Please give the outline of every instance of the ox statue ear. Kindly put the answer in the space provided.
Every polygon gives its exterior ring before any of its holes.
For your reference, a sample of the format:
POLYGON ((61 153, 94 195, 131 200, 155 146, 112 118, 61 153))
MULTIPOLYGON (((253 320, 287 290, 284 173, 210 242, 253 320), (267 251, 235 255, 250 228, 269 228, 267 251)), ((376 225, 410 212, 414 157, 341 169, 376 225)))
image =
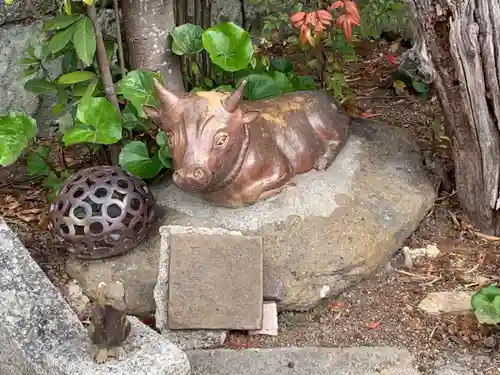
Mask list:
POLYGON ((153 120, 155 122, 159 122, 161 118, 161 115, 160 110, 153 106, 149 105, 143 105, 143 107, 142 107, 147 116, 153 120))
POLYGON ((261 111, 259 110, 250 110, 245 112, 244 113, 242 119, 244 124, 250 124, 257 120, 261 113, 261 111))

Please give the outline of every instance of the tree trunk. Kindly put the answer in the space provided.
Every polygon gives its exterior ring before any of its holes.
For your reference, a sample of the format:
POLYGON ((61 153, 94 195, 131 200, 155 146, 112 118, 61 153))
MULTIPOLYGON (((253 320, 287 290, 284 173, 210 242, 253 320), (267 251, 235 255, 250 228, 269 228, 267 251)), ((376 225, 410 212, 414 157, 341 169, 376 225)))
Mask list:
POLYGON ((164 79, 166 87, 173 92, 185 92, 178 57, 171 52, 169 33, 175 27, 174 6, 175 0, 121 0, 121 5, 124 27, 124 34, 127 42, 129 62, 132 69, 136 69, 141 68, 160 72, 164 79))
POLYGON ((488 234, 500 235, 500 202, 499 187, 500 163, 500 2, 496 0, 407 0, 415 17, 415 38, 416 44, 413 49, 421 57, 423 69, 430 75, 444 114, 446 131, 451 136, 455 167, 455 175, 458 197, 468 219, 476 229, 488 234))

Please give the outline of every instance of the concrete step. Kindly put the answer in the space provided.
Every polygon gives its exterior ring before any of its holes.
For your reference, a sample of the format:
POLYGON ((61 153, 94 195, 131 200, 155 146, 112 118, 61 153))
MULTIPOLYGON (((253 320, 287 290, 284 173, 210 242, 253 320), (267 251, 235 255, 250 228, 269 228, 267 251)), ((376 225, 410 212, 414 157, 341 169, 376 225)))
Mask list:
POLYGON ((423 375, 413 367, 413 357, 408 351, 392 347, 329 348, 309 347, 288 347, 282 348, 232 350, 224 349, 186 351, 191 365, 191 375, 423 375))

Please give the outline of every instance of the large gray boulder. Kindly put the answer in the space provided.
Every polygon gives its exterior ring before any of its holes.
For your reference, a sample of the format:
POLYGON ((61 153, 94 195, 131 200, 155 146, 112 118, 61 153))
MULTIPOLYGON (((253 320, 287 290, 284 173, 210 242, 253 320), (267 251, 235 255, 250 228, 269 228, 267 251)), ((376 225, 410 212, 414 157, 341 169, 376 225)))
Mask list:
MULTIPOLYGON (((285 285, 284 307, 297 310, 309 309, 324 298, 339 294, 350 286, 369 276, 393 254, 416 228, 432 206, 436 196, 435 190, 423 165, 418 149, 405 130, 362 119, 353 122, 348 142, 330 168, 323 172, 312 171, 296 177, 297 185, 271 199, 243 209, 231 209, 214 207, 191 195, 181 191, 173 185, 152 187, 157 203, 168 213, 159 220, 159 225, 178 225, 213 228, 220 227, 250 235, 261 235, 264 242, 264 264, 273 268, 285 285)), ((154 233, 150 239, 130 253, 117 258, 95 262, 87 262, 75 259, 68 260, 68 272, 92 295, 97 284, 85 282, 91 279, 121 278, 129 289, 130 314, 143 314, 151 310, 153 298, 154 278, 158 273, 157 263, 161 240, 159 234, 154 233)))

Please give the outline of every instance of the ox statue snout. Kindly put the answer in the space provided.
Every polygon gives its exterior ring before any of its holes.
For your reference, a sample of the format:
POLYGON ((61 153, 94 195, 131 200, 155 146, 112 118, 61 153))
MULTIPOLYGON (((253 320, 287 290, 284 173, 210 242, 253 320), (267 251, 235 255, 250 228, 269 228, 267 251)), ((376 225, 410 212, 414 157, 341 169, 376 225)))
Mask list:
POLYGON ((176 170, 173 174, 173 182, 180 188, 184 190, 193 191, 202 191, 211 183, 213 176, 212 172, 205 167, 198 165, 193 165, 187 167, 176 170))

